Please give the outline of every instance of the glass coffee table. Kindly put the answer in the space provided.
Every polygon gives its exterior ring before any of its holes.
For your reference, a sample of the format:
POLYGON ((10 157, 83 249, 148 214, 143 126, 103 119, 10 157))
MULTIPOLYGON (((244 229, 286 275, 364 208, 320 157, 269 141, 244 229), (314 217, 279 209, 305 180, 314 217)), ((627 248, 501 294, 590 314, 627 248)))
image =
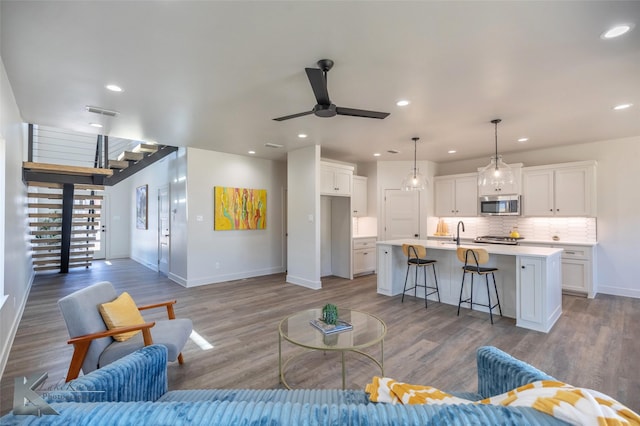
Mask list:
POLYGON ((285 379, 285 371, 288 363, 305 352, 292 356, 283 363, 282 350, 282 343, 283 339, 295 345, 306 349, 318 351, 335 351, 341 353, 342 379, 342 390, 346 385, 346 376, 345 353, 352 352, 365 356, 376 364, 380 369, 382 375, 384 375, 384 366, 383 343, 386 332, 386 324, 376 316, 364 312, 338 307, 339 319, 354 325, 352 329, 331 334, 325 334, 309 323, 322 317, 322 309, 318 308, 298 312, 287 317, 280 322, 279 329, 279 373, 280 381, 287 389, 291 389, 285 379), (380 343, 380 360, 361 350, 380 343))

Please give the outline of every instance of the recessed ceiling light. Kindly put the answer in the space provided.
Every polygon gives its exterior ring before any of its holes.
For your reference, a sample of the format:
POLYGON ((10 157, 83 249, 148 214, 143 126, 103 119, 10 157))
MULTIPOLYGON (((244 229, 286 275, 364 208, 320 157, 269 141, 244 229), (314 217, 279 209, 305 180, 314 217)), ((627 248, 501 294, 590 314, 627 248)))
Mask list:
POLYGON ((97 128, 101 128, 104 126, 98 123, 89 123, 90 126, 97 128))
POLYGON ((308 135, 303 133, 301 133, 297 135, 299 136, 297 137, 304 139, 302 138, 307 138, 308 135))
POLYGON ((382 155, 379 153, 374 153, 373 155, 374 157, 378 157, 382 155))
POLYGON ((449 149, 448 154, 454 154, 458 151, 454 150, 450 150, 449 149))
POLYGON ((248 151, 249 154, 255 154, 256 152, 252 150, 248 151))
POLYGON ((615 110, 622 110, 627 109, 633 106, 633 104, 629 103, 625 104, 623 104, 617 105, 612 108, 615 110))
POLYGON ((519 142, 526 142, 530 139, 526 137, 523 137, 516 140, 519 142))
POLYGON ((607 32, 602 33, 601 38, 604 39, 610 39, 618 37, 628 32, 633 28, 630 24, 622 24, 613 27, 606 31, 607 32))
POLYGON ((119 86, 114 84, 110 84, 105 86, 108 90, 115 92, 121 92, 124 90, 119 86))
POLYGON ((402 106, 406 106, 410 104, 410 101, 406 100, 400 100, 396 102, 396 105, 402 107, 402 106))

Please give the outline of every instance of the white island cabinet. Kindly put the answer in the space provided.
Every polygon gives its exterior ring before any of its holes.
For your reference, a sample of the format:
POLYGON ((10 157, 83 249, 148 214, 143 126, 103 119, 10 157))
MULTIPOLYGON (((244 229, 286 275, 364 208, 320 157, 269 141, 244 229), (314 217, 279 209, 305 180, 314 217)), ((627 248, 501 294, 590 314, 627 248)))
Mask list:
MULTIPOLYGON (((479 245, 462 243, 462 247, 476 247, 486 249, 490 255, 490 266, 498 267, 499 271, 495 274, 503 315, 516 319, 516 326, 548 333, 562 313, 561 248, 517 246, 487 244, 479 245)), ((457 260, 455 243, 429 240, 393 240, 377 242, 378 264, 378 293, 389 296, 401 294, 403 290, 406 271, 406 260, 402 252, 402 243, 424 245, 427 249, 427 257, 437 261, 436 266, 441 303, 458 305, 462 276, 462 263, 457 260)), ((474 299, 481 303, 487 303, 486 289, 483 278, 474 288, 474 299)), ((486 307, 474 306, 474 309, 488 311, 486 307)), ((409 274, 410 288, 413 284, 413 274, 409 274)), ((437 301, 436 294, 429 296, 429 300, 437 301)), ((432 285, 433 276, 428 274, 429 285, 432 285)), ((423 280, 423 275, 419 273, 419 279, 423 280)), ((423 297, 424 293, 417 296, 423 297)))

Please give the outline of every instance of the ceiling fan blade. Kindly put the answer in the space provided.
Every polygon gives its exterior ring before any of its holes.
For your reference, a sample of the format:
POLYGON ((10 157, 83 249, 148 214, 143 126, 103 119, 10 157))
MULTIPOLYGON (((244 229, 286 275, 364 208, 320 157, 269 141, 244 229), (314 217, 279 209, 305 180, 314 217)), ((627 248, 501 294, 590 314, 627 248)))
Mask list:
POLYGON ((364 110, 349 108, 340 107, 336 107, 336 113, 339 115, 343 115, 360 117, 369 118, 383 119, 390 115, 390 113, 364 110))
POLYGON ((275 118, 272 120, 278 121, 282 121, 299 117, 307 115, 313 114, 313 110, 305 112, 290 115, 281 117, 275 118))
POLYGON ((319 69, 313 68, 305 68, 307 75, 318 104, 323 105, 327 105, 331 104, 328 93, 326 81, 323 71, 319 69))

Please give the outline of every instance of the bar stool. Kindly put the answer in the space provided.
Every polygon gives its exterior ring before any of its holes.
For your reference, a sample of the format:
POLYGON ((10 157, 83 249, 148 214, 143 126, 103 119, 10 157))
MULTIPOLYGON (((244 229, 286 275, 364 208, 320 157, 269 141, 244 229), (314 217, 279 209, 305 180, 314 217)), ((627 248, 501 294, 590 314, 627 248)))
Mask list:
POLYGON ((489 261, 489 254, 485 249, 477 248, 471 248, 459 247, 457 250, 457 256, 460 261, 464 263, 463 270, 463 274, 457 314, 459 316, 461 303, 468 303, 471 309, 473 309, 473 304, 488 307, 490 316, 491 324, 493 324, 492 310, 497 306, 502 317, 502 313, 499 298, 497 290, 494 272, 499 268, 487 267, 479 266, 485 264, 489 261), (475 274, 484 275, 486 280, 488 303, 484 304, 473 302, 473 278, 475 274), (471 288, 470 297, 466 299, 462 299, 465 277, 467 273, 471 273, 471 288), (489 273, 493 279, 494 288, 497 304, 491 304, 491 298, 489 288, 489 282, 488 277, 489 273))
POLYGON ((419 245, 403 244, 402 247, 403 252, 407 257, 407 269, 402 298, 402 303, 404 300, 405 292, 414 288, 414 297, 417 297, 417 287, 423 287, 425 290, 425 308, 427 308, 427 296, 436 293, 438 298, 438 302, 440 302, 439 292, 435 267, 436 260, 432 260, 426 259, 426 247, 419 245), (429 286, 427 284, 427 279, 426 266, 432 265, 435 282, 435 287, 429 286), (411 266, 415 266, 415 279, 413 287, 407 288, 408 277, 411 266), (418 284, 418 268, 422 268, 424 272, 424 284, 418 284), (428 289, 434 290, 428 293, 428 289))

